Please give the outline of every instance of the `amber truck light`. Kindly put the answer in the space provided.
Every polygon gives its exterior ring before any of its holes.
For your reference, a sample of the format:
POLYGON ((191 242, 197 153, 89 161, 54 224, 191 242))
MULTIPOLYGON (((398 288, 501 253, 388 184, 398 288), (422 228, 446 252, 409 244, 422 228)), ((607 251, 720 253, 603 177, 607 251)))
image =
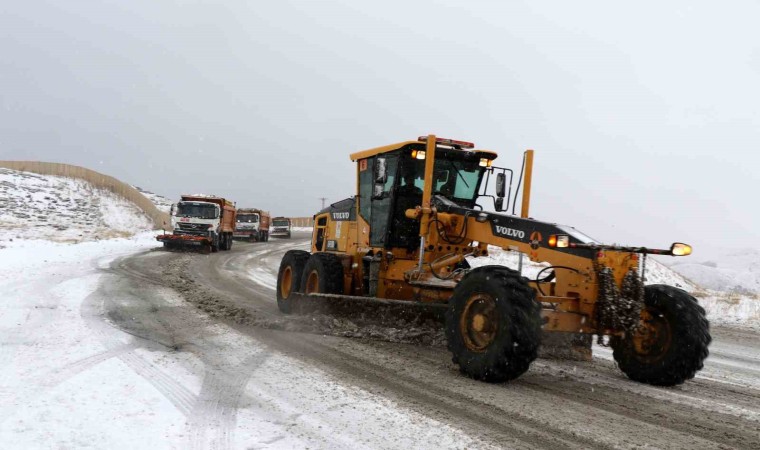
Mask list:
POLYGON ((549 247, 566 248, 570 246, 569 237, 568 235, 551 235, 548 239, 548 243, 549 247))

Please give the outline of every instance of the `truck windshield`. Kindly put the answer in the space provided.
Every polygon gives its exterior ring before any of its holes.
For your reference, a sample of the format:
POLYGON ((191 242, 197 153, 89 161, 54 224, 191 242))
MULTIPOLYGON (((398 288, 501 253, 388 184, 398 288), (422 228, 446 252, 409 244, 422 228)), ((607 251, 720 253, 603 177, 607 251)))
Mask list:
POLYGON ((215 206, 210 204, 194 203, 179 203, 177 206, 177 210, 176 215, 180 217, 189 217, 205 219, 213 219, 217 218, 217 210, 215 206))
POLYGON ((257 223, 258 221, 258 215, 252 214, 238 214, 237 217, 237 222, 240 223, 257 223))
POLYGON ((286 220, 274 220, 273 223, 274 226, 289 226, 289 222, 286 220))

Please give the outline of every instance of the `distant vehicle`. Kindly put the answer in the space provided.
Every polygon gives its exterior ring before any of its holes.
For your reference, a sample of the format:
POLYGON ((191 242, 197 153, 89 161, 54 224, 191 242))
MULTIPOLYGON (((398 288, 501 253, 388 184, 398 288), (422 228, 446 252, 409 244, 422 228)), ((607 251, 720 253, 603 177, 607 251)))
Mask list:
POLYGON ((254 208, 241 208, 237 210, 237 217, 235 229, 233 236, 234 238, 247 239, 251 242, 260 241, 268 241, 270 229, 270 216, 269 212, 254 208))
POLYGON ((207 252, 215 252, 219 250, 229 250, 232 245, 232 240, 236 218, 236 210, 233 202, 224 198, 211 195, 196 194, 198 195, 182 195, 180 201, 172 206, 170 210, 172 230, 172 234, 163 234, 156 237, 157 240, 163 242, 165 248, 189 246, 196 246, 207 252))
POLYGON ((291 238, 291 220, 286 217, 276 217, 272 219, 272 228, 270 234, 274 237, 278 237, 291 238))

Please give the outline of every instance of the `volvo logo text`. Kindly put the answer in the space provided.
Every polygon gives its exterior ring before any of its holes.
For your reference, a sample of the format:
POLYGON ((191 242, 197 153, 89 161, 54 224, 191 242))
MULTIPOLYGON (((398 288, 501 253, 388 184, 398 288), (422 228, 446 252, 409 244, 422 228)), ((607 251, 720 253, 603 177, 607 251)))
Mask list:
POLYGON ((507 237, 515 237, 521 239, 525 239, 525 233, 524 231, 496 225, 495 227, 497 234, 507 237))
POLYGON ((335 220, 348 220, 350 216, 350 212, 333 212, 331 217, 335 220))

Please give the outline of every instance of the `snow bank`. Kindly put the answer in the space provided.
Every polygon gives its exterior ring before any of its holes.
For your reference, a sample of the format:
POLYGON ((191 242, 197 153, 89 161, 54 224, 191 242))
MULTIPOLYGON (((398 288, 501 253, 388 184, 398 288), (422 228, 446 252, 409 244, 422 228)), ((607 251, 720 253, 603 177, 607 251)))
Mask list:
POLYGON ((15 239, 43 239, 60 242, 77 242, 130 236, 137 232, 152 229, 152 221, 134 204, 110 192, 97 189, 84 180, 4 169, 0 169, 0 247, 15 239))
POLYGON ((756 295, 748 295, 711 291, 707 292, 699 292, 696 294, 699 303, 705 308, 708 318, 712 324, 745 328, 749 328, 760 332, 760 296, 756 295))
POLYGON ((754 293, 760 293, 760 251, 751 249, 725 253, 714 260, 698 262, 693 260, 679 261, 671 266, 672 269, 688 277, 708 289, 727 292, 754 293))

